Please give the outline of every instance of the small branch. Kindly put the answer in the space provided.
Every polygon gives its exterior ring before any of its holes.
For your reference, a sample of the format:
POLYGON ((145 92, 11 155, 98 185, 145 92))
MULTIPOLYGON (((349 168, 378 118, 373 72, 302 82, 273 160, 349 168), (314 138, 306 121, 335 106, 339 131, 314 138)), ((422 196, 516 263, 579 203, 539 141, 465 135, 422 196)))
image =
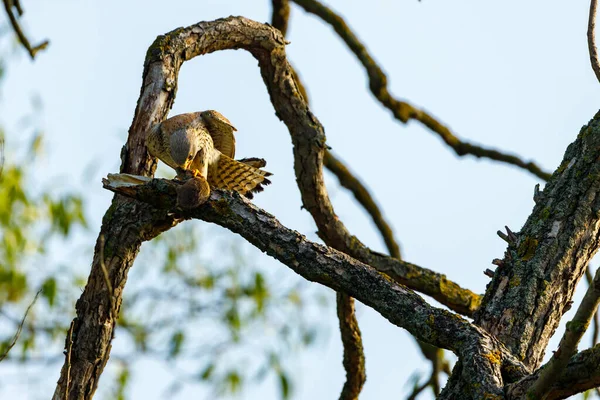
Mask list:
POLYGON ((558 349, 553 356, 543 368, 539 377, 528 393, 532 398, 539 399, 545 399, 559 375, 563 372, 570 359, 577 351, 577 347, 582 337, 586 331, 600 303, 600 267, 596 273, 592 283, 588 288, 576 313, 572 321, 566 323, 566 330, 560 342, 558 349))
POLYGON ((332 172, 338 179, 341 185, 352 192, 357 201, 359 202, 371 217, 383 238, 389 253, 391 257, 401 259, 401 253, 400 248, 395 239, 391 226, 388 224, 374 199, 366 188, 359 179, 354 176, 343 163, 336 158, 330 151, 325 151, 324 160, 324 166, 332 172))
POLYGON ((34 298, 27 308, 21 321, 18 326, 17 330, 11 342, 4 353, 0 357, 0 362, 4 360, 8 355, 10 351, 15 345, 22 331, 23 326, 27 316, 30 310, 36 302, 42 290, 41 288, 36 294, 34 298))
POLYGON ((371 91, 381 104, 392 112, 395 118, 403 123, 413 120, 418 121, 440 137, 459 156, 470 155, 480 158, 486 158, 516 166, 525 170, 544 180, 549 179, 550 175, 533 162, 526 162, 517 156, 463 141, 453 134, 451 130, 425 111, 418 109, 406 102, 395 99, 389 92, 387 86, 387 78, 385 74, 344 20, 332 10, 315 0, 292 0, 306 11, 317 16, 330 25, 356 56, 365 68, 369 79, 369 86, 371 91))
POLYGON ((595 37, 595 22, 597 11, 597 0, 591 0, 590 5, 590 10, 589 15, 587 37, 588 41, 588 45, 590 60, 592 68, 599 82, 600 82, 600 61, 598 56, 598 52, 595 37))
POLYGON ((65 349, 66 347, 66 358, 65 362, 66 370, 66 378, 67 386, 66 386, 64 399, 67 400, 69 399, 69 391, 71 364, 71 354, 73 342, 72 338, 73 334, 74 325, 74 321, 72 321, 69 328, 67 335, 65 349))
MULTIPOLYGON (((600 327, 598 310, 595 311, 594 317, 592 321, 592 334, 591 347, 594 347, 598 342, 599 329, 600 327)), ((594 277, 592 273, 592 268, 589 264, 585 271, 585 276, 588 286, 592 286, 594 277)))
POLYGON ((45 49, 49 45, 49 41, 46 40, 37 45, 32 47, 29 41, 23 31, 16 17, 13 12, 12 8, 15 8, 19 16, 22 16, 23 10, 18 0, 3 0, 6 12, 14 31, 23 47, 26 49, 32 59, 34 59, 37 52, 45 49))
MULTIPOLYGON (((600 347, 596 347, 579 352, 573 356, 564 370, 551 385, 551 389, 546 398, 547 400, 564 399, 569 398, 572 396, 600 386, 600 347)), ((544 369, 540 368, 535 372, 508 386, 506 392, 506 400, 514 400, 527 398, 527 393, 530 387, 538 380, 539 376, 543 373, 544 369)))
POLYGON ((289 0, 272 0, 272 12, 271 25, 280 30, 284 37, 286 36, 288 28, 289 22, 290 9, 289 0))
POLYGON ((343 363, 346 373, 346 380, 339 398, 341 400, 357 400, 366 380, 365 364, 365 360, 360 329, 356 318, 354 306, 354 299, 345 294, 337 292, 337 311, 342 341, 344 350, 343 363))

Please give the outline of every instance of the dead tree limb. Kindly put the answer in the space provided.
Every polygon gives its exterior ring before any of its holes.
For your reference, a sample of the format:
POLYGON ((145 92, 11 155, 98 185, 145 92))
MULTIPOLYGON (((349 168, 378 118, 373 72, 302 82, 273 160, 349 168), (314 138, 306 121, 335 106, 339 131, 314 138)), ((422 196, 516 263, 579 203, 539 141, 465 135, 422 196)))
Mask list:
POLYGON ((317 16, 330 25, 356 56, 366 70, 369 80, 369 86, 372 93, 378 101, 392 113, 396 119, 403 123, 407 123, 411 120, 418 121, 438 136, 459 156, 471 155, 480 158, 485 158, 519 167, 544 180, 548 179, 550 174, 544 171, 535 163, 531 161, 525 161, 518 156, 482 146, 476 145, 460 139, 445 125, 425 111, 417 108, 407 102, 396 99, 389 92, 387 86, 387 77, 381 68, 375 61, 366 48, 360 41, 343 19, 332 10, 316 0, 291 0, 308 12, 317 16))
POLYGON ((6 13, 8 17, 12 27, 19 41, 26 50, 32 59, 34 59, 36 55, 40 50, 44 50, 49 44, 48 39, 42 42, 35 46, 32 46, 27 37, 23 31, 15 14, 14 15, 14 11, 17 11, 18 15, 21 16, 23 15, 23 10, 20 4, 20 0, 3 0, 4 5, 6 13))

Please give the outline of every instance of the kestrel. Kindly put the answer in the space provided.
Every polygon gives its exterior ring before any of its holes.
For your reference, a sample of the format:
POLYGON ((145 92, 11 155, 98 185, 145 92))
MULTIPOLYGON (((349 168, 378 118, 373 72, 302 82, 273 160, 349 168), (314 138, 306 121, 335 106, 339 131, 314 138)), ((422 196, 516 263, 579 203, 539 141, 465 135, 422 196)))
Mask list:
POLYGON ((150 154, 160 159, 166 164, 177 171, 179 177, 189 172, 194 176, 200 176, 207 180, 210 187, 234 190, 251 199, 253 193, 263 191, 263 185, 271 184, 267 177, 272 174, 257 167, 264 165, 264 160, 251 159, 245 162, 240 162, 233 159, 235 155, 235 138, 233 133, 236 129, 226 118, 216 111, 211 110, 202 112, 183 114, 172 117, 152 127, 147 137, 147 146, 150 154))

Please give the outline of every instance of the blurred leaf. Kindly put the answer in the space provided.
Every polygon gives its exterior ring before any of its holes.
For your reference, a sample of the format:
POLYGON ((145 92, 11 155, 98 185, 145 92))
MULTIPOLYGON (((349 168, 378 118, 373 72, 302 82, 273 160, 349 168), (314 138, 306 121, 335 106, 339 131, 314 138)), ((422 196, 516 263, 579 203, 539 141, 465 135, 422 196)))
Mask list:
POLYGON ((39 132, 35 134, 31 142, 30 148, 29 152, 31 156, 35 156, 40 154, 43 148, 43 135, 39 132))
POLYGON ((128 366, 124 365, 119 373, 117 377, 117 383, 116 396, 115 396, 117 400, 125 400, 125 392, 128 384, 130 380, 130 371, 128 366))
POLYGON ((177 356, 180 352, 185 338, 183 332, 181 331, 176 331, 172 336, 170 341, 169 358, 173 358, 177 356))
POLYGON ((284 371, 280 371, 278 375, 280 388, 281 398, 285 400, 285 399, 289 399, 290 395, 290 381, 287 375, 284 371))
POLYGON ((215 369, 215 365, 211 363, 202 371, 200 375, 200 379, 205 381, 210 379, 212 376, 215 369))
POLYGON ((42 285, 42 294, 47 300, 49 305, 52 307, 54 304, 57 292, 57 284, 55 278, 51 277, 47 279, 46 280, 42 285))
POLYGON ((233 370, 229 372, 228 372, 225 377, 225 386, 226 390, 230 393, 235 393, 239 391, 241 387, 242 383, 242 378, 238 372, 234 370, 233 370))

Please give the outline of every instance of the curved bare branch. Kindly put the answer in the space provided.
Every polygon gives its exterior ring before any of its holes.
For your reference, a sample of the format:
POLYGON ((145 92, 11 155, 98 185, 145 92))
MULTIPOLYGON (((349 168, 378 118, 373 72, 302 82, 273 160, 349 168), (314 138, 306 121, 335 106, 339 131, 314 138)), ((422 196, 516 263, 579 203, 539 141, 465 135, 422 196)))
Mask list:
POLYGON ((25 48, 32 59, 34 59, 36 54, 41 50, 43 50, 49 45, 49 41, 47 40, 44 41, 35 46, 32 46, 27 38, 20 25, 14 13, 13 8, 14 7, 20 17, 23 13, 23 10, 20 4, 19 0, 3 0, 5 10, 14 31, 23 47, 25 48))
POLYGON ((591 0, 590 5, 587 36, 588 40, 588 47, 591 65, 594 72, 599 82, 600 82, 600 61, 598 57, 598 52, 595 37, 595 26, 597 11, 597 0, 591 0))
POLYGON ((330 25, 364 66, 368 75, 370 90, 382 105, 391 111, 396 119, 404 123, 414 120, 418 121, 440 137, 458 156, 470 155, 480 158, 485 158, 509 164, 523 169, 544 180, 549 178, 550 174, 544 171, 535 163, 531 161, 525 161, 518 156, 464 141, 455 136, 450 129, 424 110, 417 109, 407 102, 398 100, 389 93, 387 86, 387 76, 371 56, 366 48, 348 26, 343 19, 333 11, 316 0, 292 0, 306 11, 317 16, 330 25))
MULTIPOLYGON (((354 299, 342 293, 337 293, 336 298, 336 306, 339 325, 344 352, 343 357, 343 363, 346 373, 346 379, 340 395, 340 400, 357 400, 366 380, 365 358, 360 329, 356 315, 355 308, 354 299)), ((272 24, 275 28, 279 29, 284 37, 288 27, 290 8, 288 0, 273 0, 272 24)), ((295 69, 290 66, 293 77, 305 102, 308 104, 309 101, 307 93, 298 76, 295 69)))

